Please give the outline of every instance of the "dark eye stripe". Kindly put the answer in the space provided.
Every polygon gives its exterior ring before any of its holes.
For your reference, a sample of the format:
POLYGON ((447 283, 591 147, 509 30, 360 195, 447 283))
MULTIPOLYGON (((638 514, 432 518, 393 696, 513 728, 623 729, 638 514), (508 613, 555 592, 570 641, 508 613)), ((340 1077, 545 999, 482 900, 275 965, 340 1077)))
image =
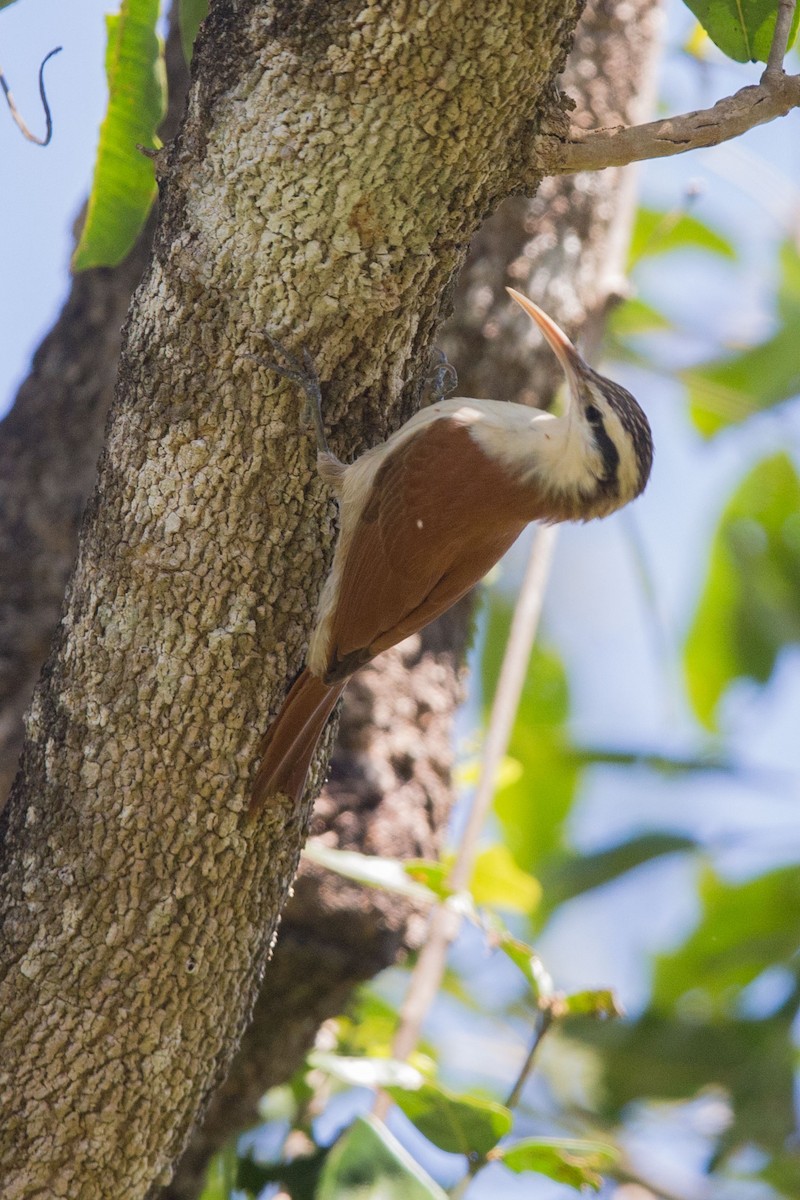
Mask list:
POLYGON ((618 490, 618 478, 619 456, 618 449, 605 428, 602 416, 596 408, 597 417, 595 421, 589 414, 588 408, 586 414, 591 423, 593 437, 602 457, 604 472, 602 480, 605 490, 614 492, 618 490))
POLYGON ((642 491, 649 477, 653 456, 652 434, 646 417, 640 406, 627 390, 607 379, 602 379, 604 396, 619 418, 626 432, 632 440, 639 469, 639 480, 637 494, 642 491))

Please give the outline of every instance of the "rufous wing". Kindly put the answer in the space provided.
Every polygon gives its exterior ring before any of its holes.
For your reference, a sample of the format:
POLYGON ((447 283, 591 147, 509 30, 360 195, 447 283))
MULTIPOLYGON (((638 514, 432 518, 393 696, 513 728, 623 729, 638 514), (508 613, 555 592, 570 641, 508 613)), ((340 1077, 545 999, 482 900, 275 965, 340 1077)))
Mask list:
POLYGON ((371 658, 429 623, 463 596, 492 567, 528 523, 517 485, 510 483, 504 470, 481 449, 465 425, 451 418, 443 418, 427 426, 390 453, 375 478, 372 491, 347 548, 329 642, 327 682, 343 678, 371 658))

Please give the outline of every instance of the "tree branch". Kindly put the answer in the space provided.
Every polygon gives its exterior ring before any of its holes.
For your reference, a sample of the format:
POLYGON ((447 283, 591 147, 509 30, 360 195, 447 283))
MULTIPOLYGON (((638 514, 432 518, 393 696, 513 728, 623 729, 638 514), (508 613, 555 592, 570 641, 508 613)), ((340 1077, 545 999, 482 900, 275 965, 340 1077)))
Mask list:
POLYGON ((540 136, 537 142, 537 168, 548 174, 555 175, 617 167, 640 161, 674 155, 696 149, 714 146, 739 136, 757 125, 769 122, 800 106, 800 76, 787 76, 768 67, 758 85, 751 85, 719 101, 711 108, 635 126, 589 130, 571 129, 568 141, 549 135, 540 136))
POLYGON ((767 77, 780 77, 783 69, 783 62, 787 51, 796 2, 796 0, 779 0, 775 29, 766 67, 762 80, 767 77))

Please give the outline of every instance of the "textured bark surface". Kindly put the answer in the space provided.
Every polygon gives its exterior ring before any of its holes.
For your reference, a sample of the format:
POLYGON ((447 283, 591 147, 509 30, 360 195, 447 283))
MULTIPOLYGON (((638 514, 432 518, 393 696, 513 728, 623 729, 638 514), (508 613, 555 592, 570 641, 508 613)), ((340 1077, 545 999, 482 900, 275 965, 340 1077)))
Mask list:
POLYGON ((105 418, 116 375, 122 327, 132 291, 147 264, 148 251, 143 241, 119 270, 94 270, 76 279, 58 324, 36 353, 30 374, 0 429, 0 706, 0 807, 4 801, 16 773, 22 739, 22 715, 28 705, 62 607, 65 585, 74 561, 80 517, 94 480, 105 418))
MULTIPOLYGON (((34 355, 30 374, 21 386, 9 413, 0 424, 0 809, 4 804, 17 770, 23 737, 23 714, 27 708, 60 615, 66 584, 75 560, 80 518, 94 483, 106 419, 116 380, 122 329, 132 294, 148 263, 155 222, 152 218, 127 259, 115 269, 96 269, 75 275, 65 304, 54 327, 34 355)), ((175 136, 185 104, 188 76, 176 29, 170 30, 165 49, 169 86, 169 109, 160 133, 165 140, 175 136)))
POLYGON ((262 349, 257 330, 267 324, 292 343, 306 339, 316 352, 333 421, 348 415, 336 448, 356 452, 409 412, 442 295, 483 212, 530 178, 530 140, 576 11, 572 4, 516 1, 490 9, 374 6, 217 4, 206 27, 187 124, 172 157, 155 258, 133 307, 114 410, 59 634, 29 717, 22 772, 4 814, 3 929, 0 995, 5 1091, 19 1099, 0 1134, 4 1196, 106 1196, 141 1196, 158 1176, 165 1180, 194 1114, 228 1060, 244 1025, 306 829, 308 813, 277 805, 255 825, 245 819, 254 745, 301 658, 330 541, 332 504, 313 477, 310 439, 297 430, 297 397, 242 355, 262 349))

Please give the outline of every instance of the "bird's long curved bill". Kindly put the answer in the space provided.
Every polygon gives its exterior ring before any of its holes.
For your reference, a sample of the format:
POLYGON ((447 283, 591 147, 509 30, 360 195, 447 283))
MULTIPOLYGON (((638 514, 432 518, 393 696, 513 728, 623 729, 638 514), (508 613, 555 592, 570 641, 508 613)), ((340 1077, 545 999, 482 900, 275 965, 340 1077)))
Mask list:
POLYGON ((585 363, 571 341, 555 322, 547 314, 528 298, 514 289, 507 287, 506 291, 532 319, 537 325, 558 358, 568 376, 571 377, 585 369, 585 363))

